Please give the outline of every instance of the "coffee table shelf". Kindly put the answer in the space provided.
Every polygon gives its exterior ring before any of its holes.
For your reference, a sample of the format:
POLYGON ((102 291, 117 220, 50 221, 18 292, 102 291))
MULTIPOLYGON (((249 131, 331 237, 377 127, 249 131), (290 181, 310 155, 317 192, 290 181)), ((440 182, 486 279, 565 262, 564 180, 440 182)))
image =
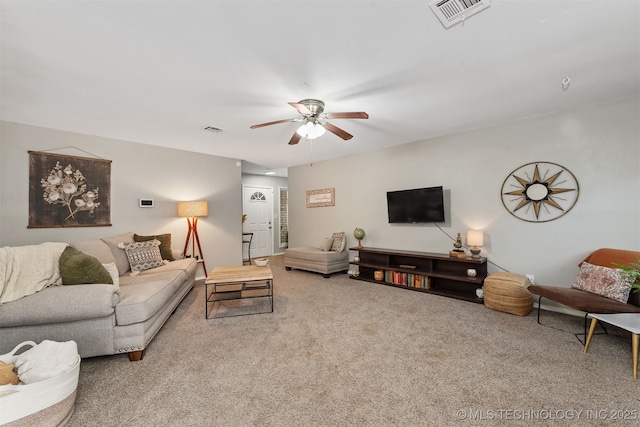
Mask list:
POLYGON ((215 267, 205 281, 205 295, 206 299, 205 314, 206 319, 273 312, 273 275, 269 266, 261 267, 251 265, 247 266, 215 267), (266 300, 268 304, 252 303, 256 299, 266 300), (261 307, 266 305, 266 309, 255 311, 250 308, 261 307))

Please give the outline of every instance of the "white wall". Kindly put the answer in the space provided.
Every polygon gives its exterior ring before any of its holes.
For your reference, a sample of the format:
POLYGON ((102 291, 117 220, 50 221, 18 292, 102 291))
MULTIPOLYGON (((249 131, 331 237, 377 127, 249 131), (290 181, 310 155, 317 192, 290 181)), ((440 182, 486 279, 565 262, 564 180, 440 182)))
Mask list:
POLYGON ((238 160, 111 139, 8 122, 0 122, 0 246, 15 246, 52 241, 70 242, 113 235, 130 231, 143 235, 171 232, 173 249, 183 250, 187 229, 186 219, 177 217, 176 202, 182 200, 207 200, 209 204, 209 215, 199 219, 198 229, 207 270, 219 265, 240 265, 242 261, 241 225, 241 167, 237 165, 238 160), (89 157, 83 150, 96 156, 111 160, 111 227, 48 228, 28 229, 29 150, 89 157), (138 208, 138 201, 141 197, 155 199, 155 208, 138 208), (77 147, 60 150, 64 147, 77 147))
POLYGON ((590 252, 602 246, 640 251, 640 158, 639 99, 635 98, 614 104, 567 113, 534 118, 464 133, 436 138, 355 156, 290 168, 289 177, 290 247, 318 244, 334 231, 347 231, 349 245, 355 246, 354 227, 361 227, 368 233, 363 242, 365 246, 444 253, 453 248, 451 238, 459 232, 464 237, 467 229, 482 229, 486 235, 482 254, 490 259, 489 271, 496 271, 500 268, 523 274, 534 273, 537 283, 570 287, 577 272, 577 264, 590 252), (577 177, 581 193, 575 207, 563 217, 547 223, 529 223, 513 217, 502 205, 500 192, 504 178, 517 167, 535 161, 549 161, 565 166, 577 177), (385 191, 443 185, 450 210, 442 231, 434 225, 388 225, 385 191), (335 187, 335 207, 306 208, 306 190, 335 187))

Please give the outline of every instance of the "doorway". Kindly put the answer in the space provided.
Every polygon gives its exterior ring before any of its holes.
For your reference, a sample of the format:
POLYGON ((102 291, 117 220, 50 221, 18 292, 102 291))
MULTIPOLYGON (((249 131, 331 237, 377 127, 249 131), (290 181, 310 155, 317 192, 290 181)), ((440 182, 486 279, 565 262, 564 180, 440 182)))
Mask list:
POLYGON ((247 218, 243 224, 243 232, 248 232, 253 233, 253 238, 251 244, 251 258, 273 256, 273 187, 267 187, 243 185, 243 211, 247 218))

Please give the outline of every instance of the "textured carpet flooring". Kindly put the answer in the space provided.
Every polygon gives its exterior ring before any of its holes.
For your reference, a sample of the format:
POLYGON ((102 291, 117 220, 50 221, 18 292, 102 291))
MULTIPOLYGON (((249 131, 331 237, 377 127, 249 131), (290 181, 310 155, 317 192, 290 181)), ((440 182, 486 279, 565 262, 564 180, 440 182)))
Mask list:
POLYGON ((126 355, 83 359, 75 411, 69 426, 312 426, 581 425, 640 425, 640 382, 631 376, 631 335, 611 328, 609 335, 595 335, 588 354, 573 333, 582 331, 584 319, 543 311, 542 322, 564 331, 536 324, 535 311, 525 318, 489 310, 481 305, 348 279, 343 273, 324 280, 320 275, 295 270, 287 272, 278 261, 273 263, 275 294, 275 313, 206 320, 204 286, 200 284, 190 293, 148 347, 142 362, 129 362, 126 355), (615 421, 616 416, 636 419, 615 421))

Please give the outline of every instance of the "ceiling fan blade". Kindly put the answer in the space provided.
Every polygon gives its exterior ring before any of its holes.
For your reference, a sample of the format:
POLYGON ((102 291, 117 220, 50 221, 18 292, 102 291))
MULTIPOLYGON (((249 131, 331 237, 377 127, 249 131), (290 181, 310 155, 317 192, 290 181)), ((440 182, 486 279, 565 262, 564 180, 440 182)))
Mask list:
POLYGON ((339 112, 337 113, 327 113, 323 116, 329 119, 368 119, 369 115, 365 112, 339 112))
POLYGON ((322 123, 322 126, 327 130, 333 133, 338 136, 344 140, 348 140, 352 138, 354 136, 337 127, 330 123, 322 123))
POLYGON ((294 145, 298 143, 300 141, 301 137, 301 135, 296 132, 295 131, 291 139, 288 144, 290 145, 294 145))
POLYGON ((298 119, 282 119, 284 120, 279 120, 250 126, 251 129, 254 129, 263 127, 271 125, 283 123, 296 121, 298 119))
POLYGON ((314 114, 304 105, 299 103, 293 102, 289 102, 288 104, 295 108, 298 112, 304 116, 310 116, 314 114))

